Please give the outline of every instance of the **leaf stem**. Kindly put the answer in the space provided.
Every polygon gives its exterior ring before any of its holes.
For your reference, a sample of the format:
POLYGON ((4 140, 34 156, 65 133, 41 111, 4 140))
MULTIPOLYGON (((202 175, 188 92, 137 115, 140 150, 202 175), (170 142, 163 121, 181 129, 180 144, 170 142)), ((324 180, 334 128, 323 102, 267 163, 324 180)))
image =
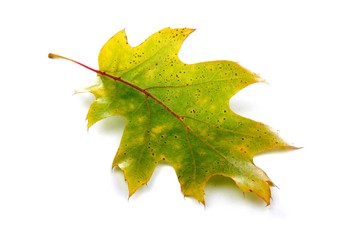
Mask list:
POLYGON ((184 125, 186 129, 190 129, 189 128, 184 122, 181 117, 177 114, 160 100, 154 96, 145 89, 139 87, 127 81, 126 81, 119 77, 114 76, 105 72, 97 70, 79 62, 69 58, 59 55, 51 53, 50 54, 49 52, 48 57, 52 59, 62 59, 75 63, 100 75, 108 77, 116 81, 118 81, 135 89, 141 92, 146 95, 146 96, 151 98, 159 104, 175 117, 184 125))
POLYGON ((59 55, 51 53, 49 53, 48 56, 49 58, 54 59, 62 59, 67 60, 82 66, 83 67, 84 67, 92 71, 98 73, 96 74, 101 74, 101 72, 100 71, 87 66, 79 62, 69 58, 59 55))

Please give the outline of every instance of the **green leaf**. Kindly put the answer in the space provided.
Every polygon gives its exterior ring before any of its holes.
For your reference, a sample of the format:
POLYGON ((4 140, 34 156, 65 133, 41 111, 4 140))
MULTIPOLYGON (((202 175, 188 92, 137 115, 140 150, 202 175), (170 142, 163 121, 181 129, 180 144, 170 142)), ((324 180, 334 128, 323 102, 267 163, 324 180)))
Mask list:
POLYGON ((129 189, 130 196, 140 187, 148 182, 157 164, 162 161, 169 163, 175 170, 184 195, 193 197, 205 204, 204 195, 205 185, 211 177, 219 175, 231 178, 243 192, 254 192, 269 205, 271 195, 270 188, 273 184, 264 171, 254 165, 253 158, 256 154, 273 150, 283 150, 293 148, 282 140, 264 124, 237 115, 229 108, 229 100, 238 91, 251 84, 262 80, 257 75, 231 61, 214 61, 191 64, 183 63, 177 55, 183 42, 194 29, 174 29, 166 28, 154 34, 137 47, 133 47, 128 44, 125 30, 116 33, 102 48, 99 55, 99 71, 90 69, 98 73, 99 78, 97 83, 86 90, 95 95, 95 100, 91 105, 87 116, 88 127, 105 118, 113 116, 122 116, 126 118, 126 125, 120 146, 113 162, 113 167, 118 167, 123 170, 129 189))

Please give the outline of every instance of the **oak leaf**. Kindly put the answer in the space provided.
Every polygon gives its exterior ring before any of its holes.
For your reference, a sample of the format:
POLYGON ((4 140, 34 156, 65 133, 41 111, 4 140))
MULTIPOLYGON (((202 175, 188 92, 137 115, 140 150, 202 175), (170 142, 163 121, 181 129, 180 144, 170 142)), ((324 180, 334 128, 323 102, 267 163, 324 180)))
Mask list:
POLYGON ((126 118, 126 126, 112 166, 121 168, 129 187, 129 197, 140 187, 148 182, 158 162, 164 161, 171 165, 175 170, 184 195, 193 197, 204 204, 204 193, 205 185, 211 177, 219 175, 231 178, 243 192, 254 192, 269 205, 271 196, 270 187, 274 185, 264 171, 254 165, 253 157, 257 154, 269 151, 291 149, 292 147, 279 138, 268 126, 238 115, 229 108, 229 99, 244 87, 262 80, 259 76, 231 61, 215 61, 186 64, 179 59, 178 53, 183 42, 194 30, 185 28, 181 29, 165 28, 151 36, 136 48, 129 45, 124 30, 117 33, 102 47, 98 58, 99 70, 93 69, 75 61, 55 54, 49 54, 49 58, 63 58, 79 64, 97 73, 98 82, 85 90, 96 96, 87 115, 88 127, 105 118, 113 116, 122 116, 126 118))

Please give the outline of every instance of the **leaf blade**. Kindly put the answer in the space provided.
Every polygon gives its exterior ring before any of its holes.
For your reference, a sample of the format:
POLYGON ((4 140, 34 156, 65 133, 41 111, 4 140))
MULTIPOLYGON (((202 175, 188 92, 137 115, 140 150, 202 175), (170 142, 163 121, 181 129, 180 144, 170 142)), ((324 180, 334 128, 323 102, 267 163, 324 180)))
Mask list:
POLYGON ((183 63, 178 57, 178 53, 184 40, 192 33, 194 29, 173 29, 167 28, 154 34, 138 46, 132 47, 128 44, 125 31, 120 31, 105 44, 99 55, 100 83, 89 89, 96 97, 88 113, 89 127, 105 117, 121 115, 127 119, 125 131, 118 151, 113 162, 113 167, 118 167, 124 171, 125 178, 128 183, 130 196, 140 187, 148 182, 158 162, 165 161, 172 165, 176 172, 184 195, 191 196, 204 203, 204 189, 207 182, 212 176, 221 175, 231 178, 243 192, 253 191, 269 205, 271 195, 270 188, 273 184, 265 172, 255 166, 252 159, 255 155, 266 151, 291 149, 292 147, 282 140, 264 124, 237 115, 229 108, 229 100, 236 93, 248 85, 262 81, 257 75, 235 63, 230 61, 215 61, 192 64, 183 63))

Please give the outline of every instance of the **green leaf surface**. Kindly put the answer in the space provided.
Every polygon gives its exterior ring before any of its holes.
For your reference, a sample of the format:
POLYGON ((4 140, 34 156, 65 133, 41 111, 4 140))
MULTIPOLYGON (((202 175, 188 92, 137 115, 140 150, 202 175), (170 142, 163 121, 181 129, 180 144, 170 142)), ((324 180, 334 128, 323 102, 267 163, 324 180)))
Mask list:
POLYGON ((283 150, 292 148, 265 125, 236 114, 229 108, 229 101, 232 96, 245 87, 261 80, 257 75, 235 63, 230 61, 215 61, 186 64, 179 59, 178 53, 183 42, 194 29, 174 29, 166 28, 154 34, 138 46, 133 47, 128 44, 125 31, 118 32, 101 49, 98 60, 99 64, 98 82, 86 90, 95 95, 95 100, 90 107, 87 117, 89 127, 102 119, 113 116, 122 116, 126 118, 126 125, 120 146, 113 162, 113 167, 118 167, 123 170, 129 189, 130 196, 140 187, 148 182, 158 163, 164 160, 175 169, 184 195, 193 197, 205 204, 204 191, 207 181, 216 174, 231 178, 243 192, 254 192, 269 205, 271 195, 270 188, 273 184, 264 171, 254 165, 253 160, 254 155, 273 150, 283 150))

